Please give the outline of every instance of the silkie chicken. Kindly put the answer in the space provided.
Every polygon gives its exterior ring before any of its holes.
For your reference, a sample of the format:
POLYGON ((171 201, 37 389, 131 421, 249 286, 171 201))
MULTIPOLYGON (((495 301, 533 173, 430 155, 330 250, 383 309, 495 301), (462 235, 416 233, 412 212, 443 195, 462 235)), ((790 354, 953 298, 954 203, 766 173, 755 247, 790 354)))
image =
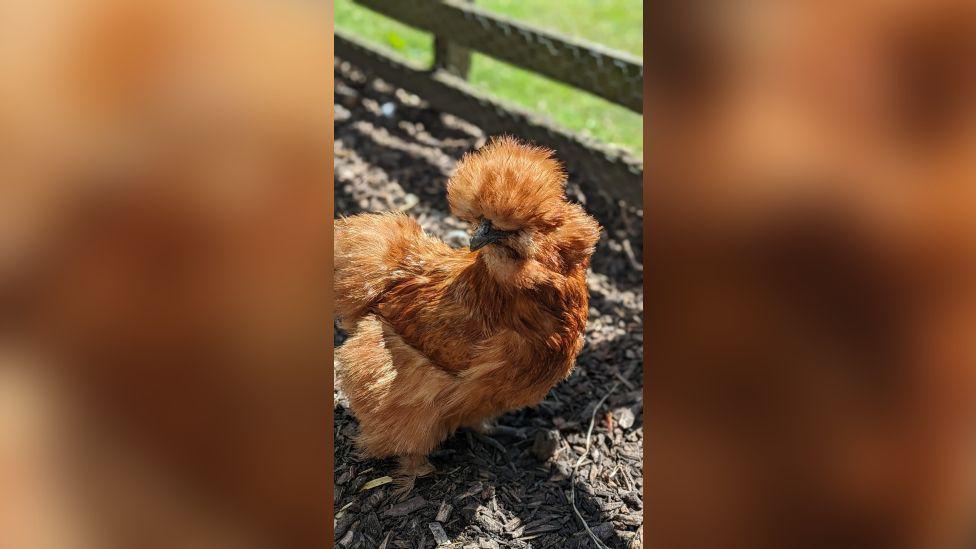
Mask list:
POLYGON ((494 139, 485 147, 464 157, 446 186, 451 212, 474 227, 469 249, 456 250, 424 232, 416 221, 400 213, 361 214, 336 221, 334 279, 336 311, 351 337, 336 351, 338 381, 360 426, 355 445, 363 456, 377 458, 398 457, 400 490, 408 493, 416 477, 434 472, 426 456, 459 427, 487 429, 491 419, 505 412, 538 403, 557 382, 570 374, 581 347, 588 311, 588 296, 585 275, 601 229, 596 221, 565 197, 566 174, 551 152, 507 137, 494 139))

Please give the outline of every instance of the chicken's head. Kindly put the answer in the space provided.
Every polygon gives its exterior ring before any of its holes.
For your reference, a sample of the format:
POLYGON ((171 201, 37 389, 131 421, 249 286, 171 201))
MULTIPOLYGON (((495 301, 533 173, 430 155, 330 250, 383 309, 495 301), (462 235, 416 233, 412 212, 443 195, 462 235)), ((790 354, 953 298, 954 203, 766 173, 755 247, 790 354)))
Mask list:
POLYGON ((447 186, 448 199, 453 213, 474 227, 470 243, 471 252, 479 251, 496 277, 528 286, 538 280, 542 270, 564 274, 580 266, 585 267, 599 236, 599 225, 578 205, 568 202, 565 196, 566 174, 551 150, 526 144, 509 137, 498 137, 481 149, 464 156, 447 186))

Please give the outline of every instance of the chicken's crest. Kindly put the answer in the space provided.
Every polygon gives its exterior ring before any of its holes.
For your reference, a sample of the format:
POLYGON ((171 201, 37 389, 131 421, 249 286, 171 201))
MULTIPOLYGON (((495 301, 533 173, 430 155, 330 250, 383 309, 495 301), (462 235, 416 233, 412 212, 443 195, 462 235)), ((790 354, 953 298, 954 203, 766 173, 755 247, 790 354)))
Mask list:
POLYGON ((498 137, 481 149, 463 156, 447 186, 448 199, 453 213, 461 219, 476 224, 482 219, 489 219, 496 226, 504 230, 552 228, 558 221, 554 216, 563 200, 567 174, 549 149, 527 145, 509 137, 498 137))
POLYGON ((471 251, 479 251, 480 259, 497 280, 523 287, 529 287, 559 279, 578 269, 585 270, 599 236, 600 226, 578 205, 568 202, 565 197, 566 174, 551 150, 526 144, 510 137, 497 137, 482 149, 464 156, 447 185, 448 200, 454 215, 471 223, 475 232, 472 238, 471 251))

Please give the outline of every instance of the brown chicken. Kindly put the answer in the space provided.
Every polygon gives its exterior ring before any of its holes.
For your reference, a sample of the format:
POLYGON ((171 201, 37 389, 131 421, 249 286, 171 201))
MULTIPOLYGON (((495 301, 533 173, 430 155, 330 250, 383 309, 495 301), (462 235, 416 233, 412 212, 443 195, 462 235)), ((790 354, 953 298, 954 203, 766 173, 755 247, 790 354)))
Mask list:
POLYGON ((528 146, 510 138, 500 138, 462 159, 446 190, 453 214, 475 226, 468 250, 456 250, 424 232, 416 221, 398 213, 364 214, 338 220, 335 227, 335 295, 337 312, 351 336, 336 353, 338 380, 360 425, 357 444, 363 455, 376 458, 398 456, 406 483, 433 470, 425 457, 459 427, 485 428, 488 420, 504 412, 539 402, 554 384, 570 374, 581 346, 589 307, 585 274, 601 228, 580 206, 565 200, 566 175, 549 150, 528 146))

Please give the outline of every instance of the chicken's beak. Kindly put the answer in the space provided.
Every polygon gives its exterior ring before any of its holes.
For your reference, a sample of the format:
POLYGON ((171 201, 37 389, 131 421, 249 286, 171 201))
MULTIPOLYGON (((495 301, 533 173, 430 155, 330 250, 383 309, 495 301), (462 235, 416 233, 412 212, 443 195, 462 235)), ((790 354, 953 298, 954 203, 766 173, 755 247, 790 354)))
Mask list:
POLYGON ((470 239, 469 247, 472 252, 480 249, 487 245, 498 241, 501 237, 505 235, 505 231, 498 230, 493 227, 490 220, 483 220, 470 239))

